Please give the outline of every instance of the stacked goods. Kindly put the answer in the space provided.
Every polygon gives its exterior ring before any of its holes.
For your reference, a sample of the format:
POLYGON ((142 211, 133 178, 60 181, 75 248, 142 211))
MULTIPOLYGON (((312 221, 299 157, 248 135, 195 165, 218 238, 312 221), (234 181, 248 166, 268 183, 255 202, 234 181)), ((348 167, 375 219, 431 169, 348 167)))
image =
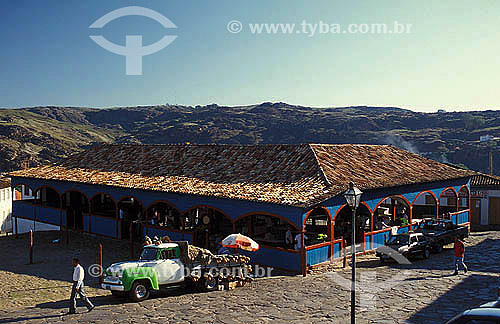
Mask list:
POLYGON ((218 264, 235 263, 245 264, 249 263, 250 259, 249 257, 242 255, 218 255, 214 257, 214 261, 218 264))
POLYGON ((186 241, 176 241, 181 251, 180 255, 181 261, 185 264, 189 264, 198 263, 203 265, 207 265, 211 264, 215 256, 208 250, 191 245, 186 241))
POLYGON ((214 257, 214 255, 209 250, 197 247, 192 245, 188 245, 187 255, 190 262, 191 263, 200 263, 204 265, 209 265, 214 257))

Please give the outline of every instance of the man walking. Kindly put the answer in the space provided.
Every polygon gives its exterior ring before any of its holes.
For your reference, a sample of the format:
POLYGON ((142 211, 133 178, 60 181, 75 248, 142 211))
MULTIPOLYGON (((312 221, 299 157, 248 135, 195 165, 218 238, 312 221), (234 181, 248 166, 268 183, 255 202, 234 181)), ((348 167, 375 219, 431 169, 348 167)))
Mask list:
POLYGON ((461 239, 457 237, 454 244, 454 255, 455 267, 455 271, 453 275, 457 275, 458 273, 460 263, 464 269, 464 273, 467 273, 468 269, 464 262, 464 257, 465 247, 464 242, 460 240, 461 239))
POLYGON ((83 290, 84 271, 83 267, 79 263, 79 259, 74 257, 73 261, 73 265, 74 269, 73 274, 73 282, 70 300, 69 310, 68 314, 76 314, 76 293, 83 300, 89 312, 93 310, 95 306, 92 304, 86 296, 83 290))

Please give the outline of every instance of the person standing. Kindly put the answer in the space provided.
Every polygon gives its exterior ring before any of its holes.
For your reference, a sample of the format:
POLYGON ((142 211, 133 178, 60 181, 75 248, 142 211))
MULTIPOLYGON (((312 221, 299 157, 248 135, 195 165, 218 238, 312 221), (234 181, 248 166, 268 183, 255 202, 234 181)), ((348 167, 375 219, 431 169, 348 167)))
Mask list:
MULTIPOLYGON (((302 248, 302 233, 299 232, 295 237, 294 244, 295 242, 294 246, 295 250, 301 250, 302 248)), ((304 234, 303 233, 304 237, 304 241, 309 238, 304 234)))
POLYGON ((79 263, 79 258, 73 258, 73 265, 74 269, 73 274, 73 282, 70 300, 69 310, 68 314, 76 314, 76 293, 83 300, 89 312, 93 310, 95 306, 94 306, 86 296, 83 290, 84 271, 83 267, 79 263))
POLYGON ((293 248, 294 238, 293 240, 292 227, 290 226, 288 226, 288 228, 285 234, 285 245, 287 249, 289 249, 293 248))
POLYGON ((464 269, 464 273, 467 273, 468 269, 464 262, 464 257, 465 247, 464 242, 460 240, 461 239, 457 237, 454 244, 454 255, 455 267, 455 271, 453 275, 457 275, 458 273, 460 263, 464 269))

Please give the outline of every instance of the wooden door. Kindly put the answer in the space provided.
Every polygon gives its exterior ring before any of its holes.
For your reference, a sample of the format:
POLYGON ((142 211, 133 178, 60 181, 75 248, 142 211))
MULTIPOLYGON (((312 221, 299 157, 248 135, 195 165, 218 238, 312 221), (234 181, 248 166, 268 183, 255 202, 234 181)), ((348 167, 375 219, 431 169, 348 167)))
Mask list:
POLYGON ((481 221, 481 199, 476 199, 472 198, 471 201, 471 224, 474 225, 480 225, 481 221))
POLYGON ((492 225, 500 225, 500 197, 490 197, 489 200, 489 224, 492 225))

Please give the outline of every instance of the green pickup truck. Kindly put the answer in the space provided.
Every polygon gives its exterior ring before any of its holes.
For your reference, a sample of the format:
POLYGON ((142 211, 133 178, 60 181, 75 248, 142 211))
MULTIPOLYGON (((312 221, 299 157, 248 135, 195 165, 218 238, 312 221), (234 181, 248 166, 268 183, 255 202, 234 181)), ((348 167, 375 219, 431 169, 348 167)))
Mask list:
POLYGON ((219 256, 209 256, 200 261, 189 257, 189 244, 185 242, 153 244, 145 246, 138 261, 134 261, 115 263, 108 267, 104 273, 102 287, 104 289, 110 290, 113 295, 118 297, 127 296, 134 301, 139 302, 148 298, 152 290, 157 291, 164 287, 177 286, 194 288, 207 291, 220 289, 226 283, 236 281, 241 285, 250 280, 249 275, 251 268, 247 263, 249 259, 244 256, 223 255, 219 256))

